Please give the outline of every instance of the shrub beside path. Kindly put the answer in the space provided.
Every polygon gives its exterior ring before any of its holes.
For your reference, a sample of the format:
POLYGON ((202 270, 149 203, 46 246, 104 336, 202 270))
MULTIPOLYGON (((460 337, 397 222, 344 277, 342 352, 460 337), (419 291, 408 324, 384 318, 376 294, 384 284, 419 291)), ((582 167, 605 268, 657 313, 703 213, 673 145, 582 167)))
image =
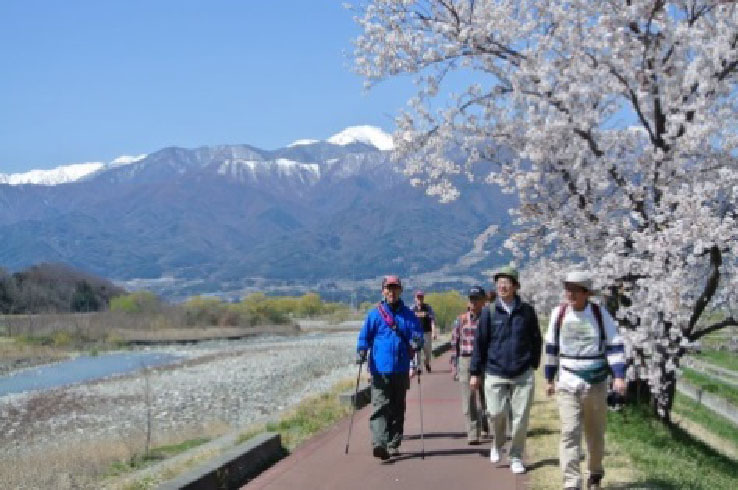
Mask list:
POLYGON ((476 446, 467 445, 461 406, 459 385, 451 379, 447 354, 433 360, 433 372, 422 374, 420 391, 416 378, 411 379, 411 387, 408 393, 404 440, 400 448, 400 455, 383 463, 372 457, 368 424, 372 406, 365 407, 355 413, 349 453, 345 454, 346 439, 349 425, 349 417, 299 447, 294 452, 242 488, 247 490, 264 489, 361 489, 400 488, 404 490, 440 488, 461 488, 465 490, 530 488, 527 475, 513 475, 506 457, 496 466, 488 460, 490 440, 476 446), (420 415, 419 394, 421 390, 422 396, 424 443, 420 439, 420 415), (424 458, 420 456, 424 444, 424 458))

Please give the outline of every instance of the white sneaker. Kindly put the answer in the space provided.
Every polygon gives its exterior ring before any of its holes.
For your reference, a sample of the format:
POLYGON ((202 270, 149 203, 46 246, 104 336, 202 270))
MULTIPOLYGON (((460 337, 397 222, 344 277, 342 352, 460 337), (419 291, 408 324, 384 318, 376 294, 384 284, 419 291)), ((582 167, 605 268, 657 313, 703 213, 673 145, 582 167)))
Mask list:
POLYGON ((512 473, 517 474, 521 474, 525 473, 526 470, 520 458, 512 458, 510 464, 510 466, 512 473))
POLYGON ((494 443, 491 446, 490 452, 489 459, 491 463, 498 463, 500 460, 500 449, 498 449, 494 443))

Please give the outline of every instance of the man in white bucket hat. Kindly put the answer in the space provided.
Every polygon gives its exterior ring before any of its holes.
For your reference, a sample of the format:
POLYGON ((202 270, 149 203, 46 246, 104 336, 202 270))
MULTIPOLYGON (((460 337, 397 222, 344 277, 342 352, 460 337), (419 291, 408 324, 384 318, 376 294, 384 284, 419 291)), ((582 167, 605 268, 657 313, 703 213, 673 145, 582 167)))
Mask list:
POLYGON ((604 473, 602 465, 607 412, 607 381, 611 371, 614 377, 613 389, 624 396, 626 385, 624 380, 625 368, 624 346, 614 321, 606 309, 589 301, 593 293, 593 280, 587 271, 575 270, 568 273, 563 282, 565 301, 552 311, 545 341, 545 377, 547 381, 547 395, 557 394, 561 423, 560 461, 563 477, 564 488, 581 488, 580 454, 583 428, 589 454, 587 489, 599 489, 604 473), (554 382, 558 370, 558 383, 554 382))

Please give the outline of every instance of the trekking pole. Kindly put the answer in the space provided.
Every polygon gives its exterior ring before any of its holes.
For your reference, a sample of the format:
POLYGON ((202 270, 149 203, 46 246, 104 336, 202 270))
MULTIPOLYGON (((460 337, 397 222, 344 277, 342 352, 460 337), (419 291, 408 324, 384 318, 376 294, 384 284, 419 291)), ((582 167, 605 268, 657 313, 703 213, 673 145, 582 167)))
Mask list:
POLYGON ((357 407, 357 401, 359 385, 363 362, 359 362, 359 368, 356 383, 355 393, 352 401, 353 407, 349 428, 345 450, 345 454, 348 454, 349 447, 349 443, 351 435, 354 417, 357 407))
MULTIPOLYGON (((422 398, 421 379, 421 375, 419 374, 417 375, 418 383, 419 400, 420 418, 420 424, 421 446, 421 459, 424 459, 424 440, 423 419, 422 398)), ((418 366, 420 366, 422 361, 421 356, 422 351, 418 351, 418 366)))

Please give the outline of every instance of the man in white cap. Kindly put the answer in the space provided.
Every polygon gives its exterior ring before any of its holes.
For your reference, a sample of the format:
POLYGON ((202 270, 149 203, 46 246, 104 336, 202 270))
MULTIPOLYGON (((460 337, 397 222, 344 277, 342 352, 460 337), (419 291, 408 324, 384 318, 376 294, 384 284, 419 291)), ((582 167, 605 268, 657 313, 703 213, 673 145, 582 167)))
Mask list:
POLYGON ((565 301, 552 311, 545 341, 545 377, 547 381, 546 391, 548 396, 557 394, 561 423, 560 462, 565 489, 581 488, 580 454, 583 428, 589 454, 587 489, 599 489, 604 473, 602 465, 607 412, 607 380, 611 370, 614 376, 613 389, 623 396, 627 387, 624 380, 625 366, 624 346, 614 321, 606 309, 589 301, 593 288, 591 276, 585 271, 570 271, 563 282, 565 301), (554 383, 558 370, 558 383, 554 383))

